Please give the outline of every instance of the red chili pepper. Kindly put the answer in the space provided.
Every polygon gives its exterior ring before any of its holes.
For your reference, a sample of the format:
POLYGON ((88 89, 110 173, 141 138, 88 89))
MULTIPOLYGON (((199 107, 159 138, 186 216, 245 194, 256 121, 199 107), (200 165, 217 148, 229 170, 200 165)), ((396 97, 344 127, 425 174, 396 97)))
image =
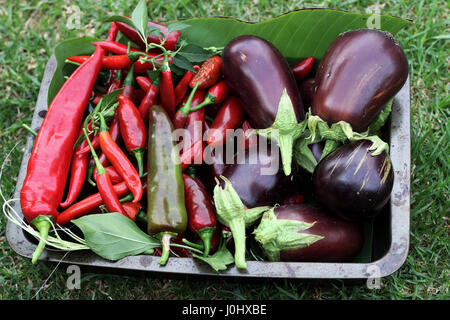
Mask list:
MULTIPOLYGON (((119 175, 113 166, 106 166, 102 164, 110 177, 111 181, 113 185, 123 182, 123 178, 119 175)), ((93 175, 95 181, 97 178, 97 172, 95 171, 93 175)))
MULTIPOLYGON (((103 57, 102 62, 101 68, 103 69, 110 70, 122 69, 130 65, 131 64, 131 60, 129 59, 128 55, 124 54, 125 55, 117 55, 107 56, 103 57)), ((82 63, 86 61, 91 57, 89 56, 72 56, 66 58, 67 60, 81 64, 82 63)))
POLYGON ((44 120, 35 140, 32 152, 28 162, 27 173, 20 194, 20 199, 22 211, 27 221, 39 230, 41 239, 32 257, 32 262, 35 263, 43 251, 51 224, 50 220, 56 221, 57 215, 57 209, 62 199, 73 153, 73 146, 79 136, 79 131, 85 110, 90 98, 96 80, 101 68, 101 60, 104 54, 104 49, 97 47, 93 55, 70 75, 51 102, 44 120))
MULTIPOLYGON (((87 214, 93 213, 98 210, 99 206, 103 204, 103 201, 100 193, 96 193, 74 204, 64 211, 57 216, 56 223, 60 225, 64 225, 72 220, 87 214)), ((129 190, 125 182, 121 182, 121 183, 114 185, 113 188, 115 192, 118 197, 122 197, 126 195, 129 191, 129 190)))
MULTIPOLYGON (((185 128, 189 133, 190 141, 184 142, 182 145, 182 150, 189 148, 198 141, 203 141, 203 125, 205 118, 205 108, 195 111, 189 113, 185 124, 185 128)), ((195 93, 191 105, 191 109, 199 104, 204 100, 205 92, 204 90, 197 90, 195 93)))
POLYGON ((135 81, 134 74, 134 65, 131 65, 131 66, 123 82, 123 88, 122 95, 126 96, 127 98, 132 99, 133 94, 134 90, 135 81))
POLYGON ((185 203, 188 214, 188 225, 191 232, 198 234, 204 245, 204 256, 208 256, 211 246, 211 239, 217 226, 214 208, 211 201, 211 196, 209 195, 198 181, 188 175, 183 174, 183 178, 185 194, 185 203))
POLYGON ((118 28, 116 22, 112 22, 108 33, 108 41, 115 41, 117 36, 118 30, 118 28))
POLYGON ((146 149, 147 139, 147 130, 143 119, 139 111, 132 101, 123 95, 120 95, 118 99, 119 103, 117 110, 117 112, 119 119, 120 130, 122 138, 125 144, 126 149, 134 155, 138 164, 138 172, 141 177, 143 174, 143 169, 144 153, 146 149))
POLYGON ((229 129, 235 129, 239 127, 242 123, 244 119, 244 112, 242 108, 237 99, 233 95, 227 99, 219 111, 211 126, 211 130, 208 132, 207 141, 208 144, 214 146, 222 145, 228 138, 233 132, 229 129))
POLYGON ((301 194, 295 194, 297 195, 293 195, 284 200, 283 200, 282 204, 284 205, 295 204, 299 204, 304 203, 305 199, 303 195, 301 194))
POLYGON ((122 79, 122 70, 118 70, 115 75, 114 78, 114 79, 108 89, 107 94, 108 94, 120 88, 121 88, 122 84, 121 77, 122 79))
POLYGON ((149 119, 149 115, 150 109, 153 106, 158 104, 159 98, 159 87, 155 86, 152 85, 150 89, 151 90, 148 90, 144 98, 143 98, 139 107, 139 111, 145 123, 148 123, 149 119))
POLYGON ((208 91, 206 96, 203 102, 194 108, 191 109, 191 111, 195 111, 200 109, 208 105, 213 104, 222 103, 228 97, 229 93, 229 88, 225 81, 222 80, 217 83, 211 87, 208 91))
POLYGON ((106 51, 119 55, 126 55, 130 52, 137 52, 144 53, 146 52, 132 47, 128 47, 128 45, 121 43, 113 41, 96 41, 92 43, 94 44, 94 45, 103 47, 106 51))
MULTIPOLYGON (((179 31, 174 31, 168 34, 168 26, 158 23, 149 21, 147 26, 150 28, 158 28, 161 33, 166 37, 163 47, 168 50, 176 50, 176 44, 181 34, 179 31)), ((120 22, 116 22, 120 31, 129 39, 142 48, 146 48, 144 43, 135 29, 128 25, 124 23, 120 22)), ((150 43, 155 43, 160 44, 159 35, 152 35, 152 34, 147 37, 147 41, 150 43)))
POLYGON ((86 140, 90 147, 91 151, 97 170, 97 175, 96 180, 98 189, 104 204, 109 212, 119 212, 126 216, 126 214, 124 210, 115 191, 110 177, 108 173, 102 165, 99 160, 97 155, 90 142, 89 138, 85 129, 83 129, 86 140))
POLYGON ((183 172, 188 166, 197 162, 199 162, 195 160, 200 158, 199 157, 203 154, 201 154, 203 151, 203 141, 198 141, 195 143, 187 150, 180 155, 180 158, 182 170, 183 172))
POLYGON ((189 86, 189 82, 192 78, 194 76, 194 72, 188 70, 180 81, 176 87, 174 91, 175 97, 175 105, 179 105, 182 101, 186 93, 189 86))
POLYGON ((176 108, 174 91, 172 79, 172 73, 168 65, 167 59, 162 64, 161 76, 160 81, 160 97, 161 105, 166 111, 171 119, 174 117, 176 108))
POLYGON ((143 209, 142 205, 139 203, 127 202, 125 202, 121 204, 126 214, 131 220, 135 221, 136 219, 137 214, 143 209))
MULTIPOLYGON (((75 148, 75 151, 72 158, 70 172, 70 177, 69 188, 67 196, 65 201, 59 204, 62 207, 66 207, 70 205, 75 201, 79 194, 85 181, 88 167, 89 163, 90 155, 86 153, 84 154, 77 154, 77 150, 78 151, 88 145, 85 139, 81 144, 75 148)), ((82 130, 79 132, 82 133, 82 130)))
MULTIPOLYGON (((78 149, 77 147, 75 151, 75 152, 77 155, 81 155, 86 153, 90 153, 90 148, 88 144, 83 142, 83 147, 78 149)), ((91 142, 94 148, 95 149, 97 149, 99 147, 99 143, 98 136, 94 136, 91 142)), ((89 122, 87 128, 88 126, 88 130, 92 130, 92 122, 89 122)), ((82 133, 82 128, 81 131, 82 133)))
POLYGON ((190 93, 188 99, 183 103, 182 107, 178 109, 173 119, 173 124, 175 129, 184 128, 186 121, 190 111, 191 111, 191 105, 193 98, 198 86, 198 82, 196 84, 190 93))
POLYGON ((136 81, 141 88, 141 89, 146 91, 146 92, 151 88, 152 84, 152 82, 148 77, 144 76, 137 76, 136 79, 136 81))
POLYGON ((315 61, 314 57, 308 57, 300 62, 296 65, 291 68, 292 73, 293 73, 295 78, 299 81, 305 78, 310 72, 313 66, 315 61))
POLYGON ((215 84, 219 79, 221 75, 222 62, 222 58, 219 56, 214 56, 207 59, 201 66, 199 70, 195 76, 191 80, 189 84, 190 87, 193 88, 196 82, 199 82, 199 89, 205 89, 215 84))
MULTIPOLYGON (((117 143, 119 141, 120 135, 120 129, 118 117, 117 113, 115 113, 115 114, 111 123, 110 122, 109 131, 109 136, 110 134, 112 140, 117 143)), ((99 158, 100 161, 103 166, 106 166, 109 162, 109 161, 104 153, 102 153, 99 158)))
POLYGON ((129 189, 133 194, 134 198, 133 202, 139 202, 142 196, 143 192, 142 184, 138 173, 126 156, 120 148, 112 138, 108 131, 106 124, 102 115, 100 113, 100 129, 99 134, 100 142, 100 146, 103 152, 107 158, 117 171, 122 177, 127 185, 129 189))

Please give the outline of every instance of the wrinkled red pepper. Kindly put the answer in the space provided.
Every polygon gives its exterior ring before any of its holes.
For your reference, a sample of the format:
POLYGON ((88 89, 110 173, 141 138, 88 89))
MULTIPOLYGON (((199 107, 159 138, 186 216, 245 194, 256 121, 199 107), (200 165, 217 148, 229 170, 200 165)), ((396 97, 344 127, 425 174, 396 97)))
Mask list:
POLYGON ((27 173, 20 194, 20 199, 22 211, 27 221, 38 229, 41 236, 41 239, 32 257, 32 263, 36 262, 43 251, 51 224, 51 220, 56 221, 57 215, 57 209, 62 199, 69 171, 71 159, 74 151, 73 146, 78 138, 84 112, 89 102, 94 85, 101 68, 101 60, 105 53, 102 48, 97 47, 93 55, 72 73, 60 89, 50 104, 46 115, 35 140, 32 152, 28 162, 27 173))
POLYGON ((204 89, 208 88, 216 83, 221 77, 222 59, 220 56, 212 56, 202 63, 199 70, 195 76, 191 80, 189 85, 192 89, 198 81, 199 83, 198 89, 204 89))

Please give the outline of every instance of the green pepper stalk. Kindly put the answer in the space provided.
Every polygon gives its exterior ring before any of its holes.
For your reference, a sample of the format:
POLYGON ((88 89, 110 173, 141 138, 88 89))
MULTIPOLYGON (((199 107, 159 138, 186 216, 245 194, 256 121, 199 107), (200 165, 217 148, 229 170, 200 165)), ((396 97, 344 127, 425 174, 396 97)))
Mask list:
POLYGON ((224 225, 229 227, 233 236, 235 247, 235 255, 234 257, 236 266, 242 269, 247 268, 247 264, 245 260, 245 253, 246 243, 245 241, 246 233, 245 229, 255 222, 266 211, 271 208, 266 206, 247 209, 241 200, 239 196, 232 186, 231 182, 225 177, 221 176, 220 178, 224 181, 224 188, 221 188, 219 180, 216 178, 216 185, 214 189, 214 201, 216 208, 218 220, 224 225))

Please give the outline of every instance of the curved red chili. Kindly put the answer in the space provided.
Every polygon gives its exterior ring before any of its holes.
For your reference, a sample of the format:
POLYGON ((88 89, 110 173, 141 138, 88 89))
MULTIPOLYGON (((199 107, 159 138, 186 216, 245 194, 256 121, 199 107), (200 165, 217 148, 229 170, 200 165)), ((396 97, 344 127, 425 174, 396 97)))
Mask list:
POLYGON ((140 177, 138 173, 126 156, 120 148, 112 138, 107 129, 106 124, 102 115, 100 113, 100 121, 101 121, 99 134, 100 142, 100 146, 103 152, 106 156, 109 161, 123 178, 129 189, 133 193, 134 197, 133 202, 138 202, 142 198, 143 190, 142 183, 140 177))
POLYGON ((311 56, 303 60, 291 68, 291 70, 295 77, 297 81, 299 81, 307 77, 310 72, 314 64, 315 59, 311 56))
POLYGON ((184 75, 175 88, 174 92, 175 98, 175 105, 179 105, 182 101, 189 87, 189 83, 193 76, 194 76, 194 72, 188 70, 184 75))
POLYGON ((211 125, 211 130, 209 130, 207 137, 207 142, 209 145, 216 146, 221 145, 225 142, 232 132, 230 129, 235 129, 239 127, 242 123, 244 119, 244 112, 242 108, 237 99, 233 96, 229 97, 219 111, 216 117, 211 125))
POLYGON ((174 90, 172 78, 172 73, 168 65, 167 59, 162 63, 162 67, 160 77, 160 97, 161 105, 169 115, 170 119, 174 118, 176 108, 174 90))
MULTIPOLYGON (((101 68, 107 70, 111 70, 122 69, 130 65, 131 65, 131 61, 126 53, 123 55, 117 55, 107 56, 103 57, 102 62, 101 68)), ((71 56, 66 58, 67 60, 81 64, 82 63, 86 61, 91 57, 89 56, 71 56)))
POLYGON ((20 194, 20 201, 23 214, 27 221, 35 226, 40 231, 41 239, 32 257, 32 262, 35 263, 43 251, 50 226, 50 220, 56 221, 57 215, 57 209, 62 199, 74 150, 73 146, 78 138, 84 112, 89 101, 96 80, 101 68, 101 60, 105 51, 98 46, 93 55, 70 75, 58 92, 50 104, 46 115, 35 140, 32 152, 28 162, 27 173, 20 194), (78 99, 73 99, 74 95, 78 99))
POLYGON ((135 221, 136 219, 137 214, 143 209, 142 205, 139 203, 128 202, 124 202, 123 201, 122 206, 126 214, 131 220, 135 221))
POLYGON ((120 95, 118 99, 119 103, 117 110, 119 121, 121 135, 125 145, 126 149, 134 155, 138 164, 138 172, 141 177, 143 174, 143 169, 144 153, 146 149, 147 139, 147 129, 139 111, 132 101, 123 95, 120 95))
POLYGON ((197 81, 199 84, 198 89, 205 89, 213 85, 220 79, 222 66, 222 58, 219 56, 213 56, 209 58, 201 65, 199 70, 191 80, 189 85, 192 89, 197 81))
POLYGON ((173 124, 175 129, 184 128, 188 115, 191 110, 191 106, 193 98, 198 86, 198 82, 191 91, 187 99, 183 103, 181 107, 177 111, 173 119, 173 124))
POLYGON ((185 194, 185 203, 188 214, 188 225, 191 232, 198 234, 204 245, 204 257, 209 254, 211 246, 211 239, 217 226, 214 208, 211 201, 211 197, 205 190, 201 184, 196 180, 188 175, 183 174, 183 178, 185 194))
POLYGON ((118 28, 116 22, 112 22, 108 33, 108 41, 115 41, 118 33, 118 28))
MULTIPOLYGON (((60 225, 64 225, 72 220, 80 217, 87 214, 94 213, 98 210, 99 206, 103 204, 103 201, 100 193, 96 193, 74 204, 61 213, 57 216, 56 223, 60 225)), ((129 190, 125 182, 121 182, 121 183, 114 185, 113 188, 118 197, 122 197, 126 195, 129 191, 129 190)))
POLYGON ((113 41, 96 41, 92 43, 97 46, 101 46, 103 48, 107 51, 118 55, 127 55, 129 51, 132 52, 136 52, 145 53, 145 51, 137 49, 132 47, 128 47, 128 45, 121 43, 113 41))
POLYGON ((180 156, 181 166, 183 172, 189 165, 193 164, 196 164, 196 159, 201 159, 203 150, 203 141, 198 141, 192 145, 189 149, 183 152, 180 156))
MULTIPOLYGON (((70 172, 70 178, 69 187, 66 199, 64 202, 60 203, 60 207, 66 207, 72 204, 76 199, 80 193, 85 181, 90 157, 89 153, 80 154, 76 154, 79 150, 85 147, 85 145, 89 146, 84 139, 81 144, 75 148, 72 159, 71 163, 70 172)), ((82 133, 82 129, 80 132, 82 133)))
MULTIPOLYGON (((205 118, 205 110, 203 107, 202 109, 195 111, 189 113, 185 124, 185 128, 189 134, 190 141, 183 142, 182 147, 183 151, 188 149, 198 141, 203 141, 203 125, 205 118)), ((204 100, 205 92, 204 90, 197 90, 195 93, 191 105, 191 109, 199 104, 204 100)))
POLYGON ((100 162, 97 155, 90 142, 89 138, 85 129, 83 129, 86 140, 89 145, 96 167, 97 171, 96 181, 98 189, 104 204, 109 212, 119 212, 126 216, 126 214, 113 187, 110 176, 100 162))
POLYGON ((146 76, 137 76, 136 79, 136 81, 142 90, 145 90, 146 92, 150 89, 152 85, 152 81, 146 76))

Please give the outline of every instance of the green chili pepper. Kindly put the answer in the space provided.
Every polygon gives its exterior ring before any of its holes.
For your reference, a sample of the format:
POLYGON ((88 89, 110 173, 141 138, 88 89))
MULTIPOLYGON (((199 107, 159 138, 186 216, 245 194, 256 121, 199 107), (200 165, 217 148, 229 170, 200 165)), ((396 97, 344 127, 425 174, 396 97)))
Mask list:
POLYGON ((162 253, 161 258, 158 263, 164 265, 168 259, 170 246, 170 239, 185 232, 187 225, 187 213, 185 205, 184 186, 182 176, 181 162, 176 142, 172 137, 172 133, 174 129, 173 125, 166 111, 161 106, 153 106, 150 111, 148 143, 148 184, 147 191, 148 197, 147 222, 147 232, 152 235, 157 235, 161 238, 162 246, 162 253))

